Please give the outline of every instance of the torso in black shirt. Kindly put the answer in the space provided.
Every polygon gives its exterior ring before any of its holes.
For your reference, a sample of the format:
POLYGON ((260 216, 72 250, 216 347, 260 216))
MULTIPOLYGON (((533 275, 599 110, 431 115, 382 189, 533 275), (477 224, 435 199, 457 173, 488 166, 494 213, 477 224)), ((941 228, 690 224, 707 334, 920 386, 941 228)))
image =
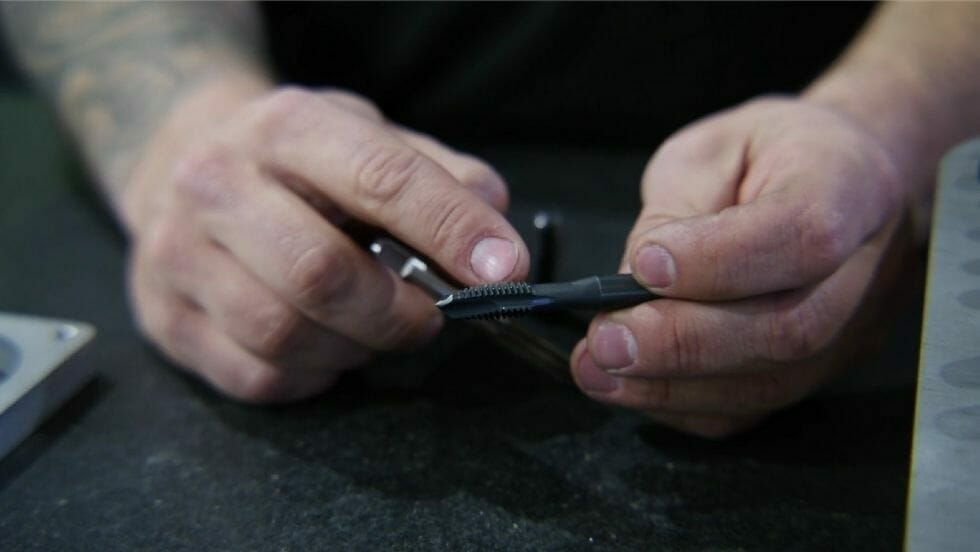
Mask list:
POLYGON ((543 141, 584 144, 655 145, 673 131, 696 118, 762 93, 798 91, 836 58, 869 15, 870 4, 538 3, 503 4, 497 3, 272 3, 263 5, 274 61, 284 81, 348 88, 375 100, 391 119, 454 143, 543 141))

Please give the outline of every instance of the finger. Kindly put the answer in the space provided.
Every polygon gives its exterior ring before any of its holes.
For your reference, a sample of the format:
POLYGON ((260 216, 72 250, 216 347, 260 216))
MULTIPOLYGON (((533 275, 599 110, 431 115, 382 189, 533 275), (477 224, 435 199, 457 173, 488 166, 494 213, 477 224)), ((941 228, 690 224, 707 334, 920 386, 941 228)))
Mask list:
MULTIPOLYGON (((766 414, 762 412, 752 411, 736 414, 709 414, 694 412, 653 409, 642 405, 638 401, 623 406, 632 406, 640 409, 656 422, 679 431, 713 439, 727 437, 754 425, 766 414)), ((574 349, 570 357, 572 361, 572 376, 578 386, 593 399, 615 405, 622 405, 616 399, 619 390, 626 378, 611 375, 599 369, 591 361, 584 339, 574 349)), ((664 402, 661 395, 657 393, 657 398, 664 402)))
MULTIPOLYGON (((245 269, 224 249, 211 242, 198 244, 193 236, 180 236, 178 231, 159 242, 181 243, 182 251, 162 251, 166 246, 156 246, 155 263, 162 268, 161 275, 178 294, 189 298, 203 309, 216 327, 254 355, 274 362, 291 370, 328 367, 337 370, 347 369, 366 360, 370 353, 362 346, 315 323, 280 298, 245 269)), ((152 252, 155 246, 152 242, 148 248, 152 252)))
POLYGON ((339 89, 328 89, 318 92, 322 97, 334 103, 336 103, 364 118, 380 124, 384 120, 384 116, 377 106, 363 97, 345 90, 339 89))
MULTIPOLYGON (((438 163, 465 187, 501 212, 505 212, 508 204, 508 192, 502 178, 488 165, 476 157, 458 152, 427 135, 388 123, 390 129, 409 145, 438 163)), ((383 114, 372 104, 361 97, 341 90, 331 90, 322 93, 325 98, 375 123, 384 123, 383 114)))
POLYGON ((811 198, 795 189, 766 194, 747 204, 730 207, 718 213, 677 220, 649 227, 650 220, 641 218, 628 249, 629 263, 635 278, 664 295, 710 300, 722 300, 740 298, 807 285, 832 273, 874 231, 884 223, 877 208, 867 210, 845 198, 811 198), (877 214, 865 215, 866 210, 877 214))
POLYGON ((383 228, 432 259, 458 280, 467 285, 522 277, 527 271, 529 253, 517 233, 495 209, 461 186, 456 179, 436 162, 405 143, 386 126, 370 124, 362 118, 352 118, 338 107, 298 90, 277 94, 258 109, 248 125, 256 139, 252 149, 265 165, 294 174, 315 186, 353 217, 383 228))
POLYGON ((891 217, 898 202, 886 160, 868 151, 866 158, 850 159, 851 154, 820 152, 817 146, 794 142, 771 147, 763 153, 751 152, 753 125, 744 121, 744 114, 719 118, 689 131, 664 146, 651 163, 644 181, 644 207, 629 239, 625 261, 638 280, 664 295, 709 300, 726 300, 803 286, 827 276, 891 217))
POLYGON ((735 204, 739 180, 744 173, 746 162, 746 145, 726 112, 701 120, 682 130, 662 144, 646 166, 641 181, 643 206, 642 219, 650 226, 676 219, 718 212, 725 207, 735 204))
POLYGON ((577 359, 572 372, 583 391, 596 400, 625 407, 651 412, 698 415, 752 417, 788 406, 800 400, 816 387, 831 368, 822 360, 778 365, 769 364, 755 372, 723 376, 711 376, 700 378, 651 378, 620 376, 607 373, 596 366, 586 349, 577 359))
POLYGON ((426 135, 402 128, 398 128, 397 133, 406 143, 439 164, 461 184, 500 212, 506 212, 509 201, 507 188, 501 176, 487 164, 478 158, 452 150, 443 144, 426 135))
MULTIPOLYGON (((366 347, 385 350, 415 346, 430 339, 441 328, 442 318, 429 297, 416 287, 403 282, 310 208, 298 197, 242 164, 224 151, 212 149, 185 163, 176 178, 183 208, 194 213, 209 235, 278 296, 317 323, 366 347)), ((159 233, 166 240, 176 233, 173 229, 165 229, 159 233)))
POLYGON ((736 203, 736 191, 746 163, 744 144, 730 123, 730 119, 724 112, 699 121, 680 131, 662 144, 647 165, 641 178, 642 210, 627 240, 627 249, 620 266, 620 272, 632 272, 647 285, 669 288, 676 277, 676 267, 669 263, 673 260, 666 257, 660 274, 652 274, 646 265, 633 270, 630 245, 642 240, 645 233, 662 224, 717 212, 736 203))
MULTIPOLYGON (((388 123, 390 129, 410 146, 439 164, 464 186, 501 212, 507 211, 508 193, 502 178, 488 165, 476 157, 458 152, 427 135, 388 123)), ((331 90, 322 93, 325 98, 375 123, 384 123, 384 118, 381 112, 372 104, 359 96, 340 90, 331 90)))
POLYGON ((336 379, 339 372, 332 370, 283 371, 268 361, 256 357, 239 346, 225 334, 213 326, 206 315, 190 302, 160 287, 147 284, 146 279, 137 277, 138 283, 133 285, 134 302, 137 306, 141 328, 161 349, 167 356, 181 366, 192 370, 216 388, 238 399, 259 403, 286 402, 310 396, 330 386, 336 379))
POLYGON ((852 316, 865 293, 895 225, 891 223, 873 240, 865 244, 835 273, 816 286, 728 302, 707 303, 668 299, 661 299, 599 317, 590 326, 588 342, 592 358, 602 369, 622 375, 655 378, 696 378, 746 372, 763 361, 784 362, 808 358, 827 347, 852 316))

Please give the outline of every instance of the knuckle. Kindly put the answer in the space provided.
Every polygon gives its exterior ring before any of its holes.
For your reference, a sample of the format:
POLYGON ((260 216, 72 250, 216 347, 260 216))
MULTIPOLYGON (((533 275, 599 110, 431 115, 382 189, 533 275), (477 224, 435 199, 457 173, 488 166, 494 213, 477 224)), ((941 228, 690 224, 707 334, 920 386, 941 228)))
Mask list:
POLYGON ((828 204, 823 204, 818 207, 811 208, 801 230, 800 242, 801 266, 814 265, 817 272, 824 273, 834 270, 846 259, 850 252, 850 244, 847 238, 845 213, 840 209, 828 204))
POLYGON ((359 95, 349 91, 337 89, 332 89, 321 93, 322 97, 328 100, 353 111, 363 116, 375 121, 382 121, 384 118, 383 114, 376 105, 363 97, 359 95))
POLYGON ((774 360, 780 362, 795 360, 809 355, 813 347, 811 333, 811 323, 797 305, 782 312, 777 313, 771 316, 768 334, 769 347, 771 351, 770 357, 774 360))
POLYGON ((163 268, 172 272, 184 272, 190 267, 192 260, 191 246, 187 241, 181 238, 181 231, 170 223, 158 223, 141 237, 139 244, 141 254, 149 264, 159 268, 163 268))
POLYGON ((248 323, 247 338, 251 349, 261 356, 267 358, 273 358, 280 357, 290 352, 297 344, 301 337, 305 319, 294 309, 285 303, 276 302, 255 311, 248 323))
POLYGON ((448 251, 464 241, 469 227, 467 223, 471 212, 461 199, 447 199, 442 202, 441 207, 435 210, 429 221, 428 235, 435 250, 448 251))
POLYGON ((780 362, 799 360, 810 356, 818 352, 825 346, 832 336, 816 305, 816 300, 797 300, 790 305, 777 309, 770 315, 767 334, 770 359, 780 362))
POLYGON ((289 270, 287 276, 289 289, 300 306, 304 308, 317 310, 326 308, 349 295, 355 284, 354 273, 344 254, 329 245, 320 245, 308 250, 300 256, 289 270))
POLYGON ((468 188, 477 188, 492 189, 503 188, 502 183, 502 179, 496 171, 483 162, 473 157, 460 154, 463 160, 461 170, 458 171, 457 177, 461 183, 468 188))
POLYGON ((261 101, 260 108, 264 120, 270 124, 278 124, 284 121, 291 121, 301 118, 308 112, 309 106, 318 99, 316 94, 300 87, 294 86, 283 86, 278 88, 261 101))
POLYGON ((714 158, 722 151, 729 146, 729 141, 723 133, 717 131, 713 125, 709 124, 710 119, 705 119, 694 123, 671 136, 660 146, 648 163, 644 172, 645 176, 652 176, 662 163, 668 161, 672 164, 679 163, 683 165, 701 163, 714 158))
POLYGON ((288 397, 291 380, 286 373, 270 367, 261 365, 252 367, 233 367, 235 376, 233 380, 222 386, 225 392, 240 400, 251 403, 262 404, 280 401, 288 397))
POLYGON ((317 113, 315 106, 322 101, 315 93, 296 86, 282 86, 251 105, 243 117, 250 133, 264 144, 271 146, 288 141, 283 138, 294 136, 320 119, 313 114, 317 113))
POLYGON ((179 198, 185 202, 203 208, 214 209, 228 206, 234 198, 234 188, 235 156, 224 147, 209 143, 193 149, 175 164, 172 175, 174 191, 179 198))
POLYGON ((686 324, 677 317, 665 317, 666 322, 663 326, 661 344, 661 363, 665 371, 673 374, 680 375, 693 370, 698 363, 701 338, 697 329, 694 325, 686 324))
POLYGON ((418 153, 408 148, 385 145, 372 142, 368 142, 359 146, 354 155, 354 191, 366 210, 377 210, 387 205, 397 202, 407 189, 419 176, 425 165, 425 159, 418 153))

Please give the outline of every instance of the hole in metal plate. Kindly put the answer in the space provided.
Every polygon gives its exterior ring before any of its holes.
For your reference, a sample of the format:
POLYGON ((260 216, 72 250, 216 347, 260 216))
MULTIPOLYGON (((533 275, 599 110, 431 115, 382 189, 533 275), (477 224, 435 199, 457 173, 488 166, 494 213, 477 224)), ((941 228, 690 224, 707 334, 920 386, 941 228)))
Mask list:
POLYGON ((19 349, 11 342, 2 336, 0 336, 0 384, 4 383, 16 369, 19 362, 20 356, 19 349))

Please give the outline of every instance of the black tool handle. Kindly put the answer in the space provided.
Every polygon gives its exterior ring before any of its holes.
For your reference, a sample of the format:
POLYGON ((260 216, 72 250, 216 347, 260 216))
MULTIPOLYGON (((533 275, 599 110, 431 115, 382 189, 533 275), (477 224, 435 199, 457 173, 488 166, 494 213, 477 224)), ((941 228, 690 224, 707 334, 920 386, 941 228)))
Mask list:
POLYGON ((603 305, 618 304, 638 304, 659 297, 641 285, 629 274, 613 274, 615 275, 598 276, 592 277, 598 280, 603 305))
POLYGON ((581 308, 620 308, 645 302, 656 298, 657 296, 641 285, 630 274, 613 274, 615 275, 593 276, 562 284, 537 284, 533 286, 535 295, 546 296, 553 299, 552 307, 581 308))

